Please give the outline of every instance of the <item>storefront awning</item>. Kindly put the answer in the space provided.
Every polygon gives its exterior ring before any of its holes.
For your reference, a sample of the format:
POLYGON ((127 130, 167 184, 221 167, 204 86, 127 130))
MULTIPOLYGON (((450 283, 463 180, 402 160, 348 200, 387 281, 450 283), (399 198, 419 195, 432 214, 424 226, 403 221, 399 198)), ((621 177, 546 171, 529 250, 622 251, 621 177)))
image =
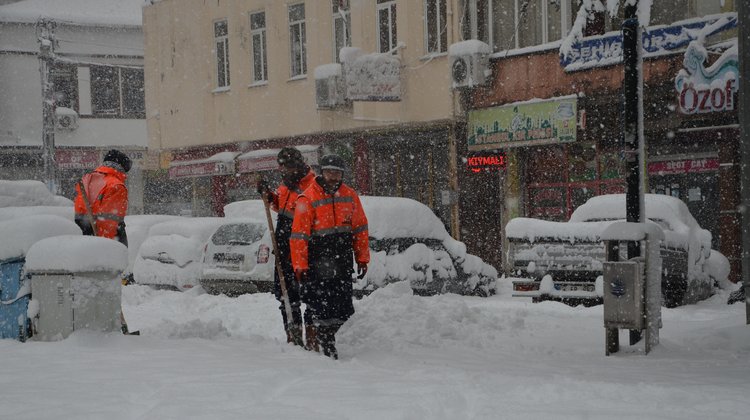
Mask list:
POLYGON ((229 175, 235 173, 235 159, 239 153, 237 152, 221 152, 207 158, 187 161, 172 161, 169 165, 169 176, 171 179, 220 175, 229 175))
MULTIPOLYGON (((277 156, 281 149, 263 149, 245 153, 237 157, 237 173, 269 171, 278 169, 277 156)), ((301 152, 307 164, 311 166, 318 166, 318 153, 320 146, 316 145, 301 145, 295 147, 301 152)))

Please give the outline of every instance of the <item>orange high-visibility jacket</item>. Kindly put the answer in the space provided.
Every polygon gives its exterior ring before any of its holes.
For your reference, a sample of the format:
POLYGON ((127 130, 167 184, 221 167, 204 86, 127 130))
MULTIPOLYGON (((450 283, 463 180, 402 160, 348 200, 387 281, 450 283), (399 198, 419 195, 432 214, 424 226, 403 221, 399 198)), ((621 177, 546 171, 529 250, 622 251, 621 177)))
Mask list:
MULTIPOLYGON (((107 166, 100 166, 92 172, 85 174, 82 179, 91 207, 96 226, 96 236, 114 239, 117 234, 118 224, 124 220, 128 206, 128 192, 124 183, 126 179, 126 174, 107 166)), ((87 210, 78 184, 76 184, 75 213, 88 221, 87 210)))
POLYGON ((295 204, 298 197, 304 191, 315 181, 315 173, 310 169, 307 174, 301 179, 297 188, 291 189, 284 184, 280 185, 275 193, 273 193, 273 198, 271 204, 273 210, 286 217, 293 220, 294 214, 295 204))
POLYGON ((309 269, 310 246, 316 242, 325 243, 325 238, 342 235, 351 235, 353 249, 335 250, 343 255, 351 255, 352 250, 357 263, 366 264, 370 260, 368 241, 368 222, 357 193, 351 188, 343 184, 333 195, 326 194, 321 185, 316 181, 300 195, 297 201, 290 242, 293 266, 295 270, 305 270, 309 269))

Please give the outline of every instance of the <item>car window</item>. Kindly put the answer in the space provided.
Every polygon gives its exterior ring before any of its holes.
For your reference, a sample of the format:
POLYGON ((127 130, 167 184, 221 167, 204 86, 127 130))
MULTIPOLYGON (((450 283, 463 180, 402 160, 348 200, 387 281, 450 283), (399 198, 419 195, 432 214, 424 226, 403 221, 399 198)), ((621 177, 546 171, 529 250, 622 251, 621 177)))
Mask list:
POLYGON ((250 224, 244 223, 242 224, 234 224, 224 225, 218 228, 216 232, 212 236, 211 240, 216 245, 249 245, 261 239, 265 229, 263 225, 250 224))

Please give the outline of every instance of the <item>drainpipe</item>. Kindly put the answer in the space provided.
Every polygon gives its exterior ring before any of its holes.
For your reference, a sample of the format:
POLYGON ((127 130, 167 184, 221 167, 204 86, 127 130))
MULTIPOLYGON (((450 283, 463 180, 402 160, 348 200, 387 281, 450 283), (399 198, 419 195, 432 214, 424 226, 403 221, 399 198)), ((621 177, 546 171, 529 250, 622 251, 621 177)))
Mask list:
MULTIPOLYGON (((746 313, 746 324, 750 325, 750 281, 750 140, 750 90, 750 64, 747 60, 739 59, 739 110, 741 167, 740 165, 741 177, 740 185, 741 191, 740 208, 742 246, 741 261, 743 285, 745 291, 746 313)), ((746 57, 750 48, 750 28, 750 6, 745 0, 739 0, 737 4, 739 34, 738 35, 738 57, 746 57)))

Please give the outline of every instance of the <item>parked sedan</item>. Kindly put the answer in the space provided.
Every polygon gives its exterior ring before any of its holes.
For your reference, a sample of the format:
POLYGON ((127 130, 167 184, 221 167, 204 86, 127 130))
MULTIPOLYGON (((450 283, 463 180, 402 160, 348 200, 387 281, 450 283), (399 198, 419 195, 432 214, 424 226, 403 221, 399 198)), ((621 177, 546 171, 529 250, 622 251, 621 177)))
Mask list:
POLYGON ((266 223, 249 219, 234 219, 221 226, 212 234, 204 248, 200 281, 201 286, 209 293, 216 294, 225 294, 231 296, 247 293, 271 291, 273 286, 272 266, 268 264, 271 260, 271 240, 266 223))
POLYGON ((184 218, 158 223, 149 228, 148 235, 141 245, 139 249, 133 265, 133 271, 134 281, 139 284, 149 285, 153 287, 175 290, 186 290, 198 285, 201 266, 201 252, 209 237, 217 228, 226 223, 227 219, 218 217, 197 217, 195 218, 184 218))

